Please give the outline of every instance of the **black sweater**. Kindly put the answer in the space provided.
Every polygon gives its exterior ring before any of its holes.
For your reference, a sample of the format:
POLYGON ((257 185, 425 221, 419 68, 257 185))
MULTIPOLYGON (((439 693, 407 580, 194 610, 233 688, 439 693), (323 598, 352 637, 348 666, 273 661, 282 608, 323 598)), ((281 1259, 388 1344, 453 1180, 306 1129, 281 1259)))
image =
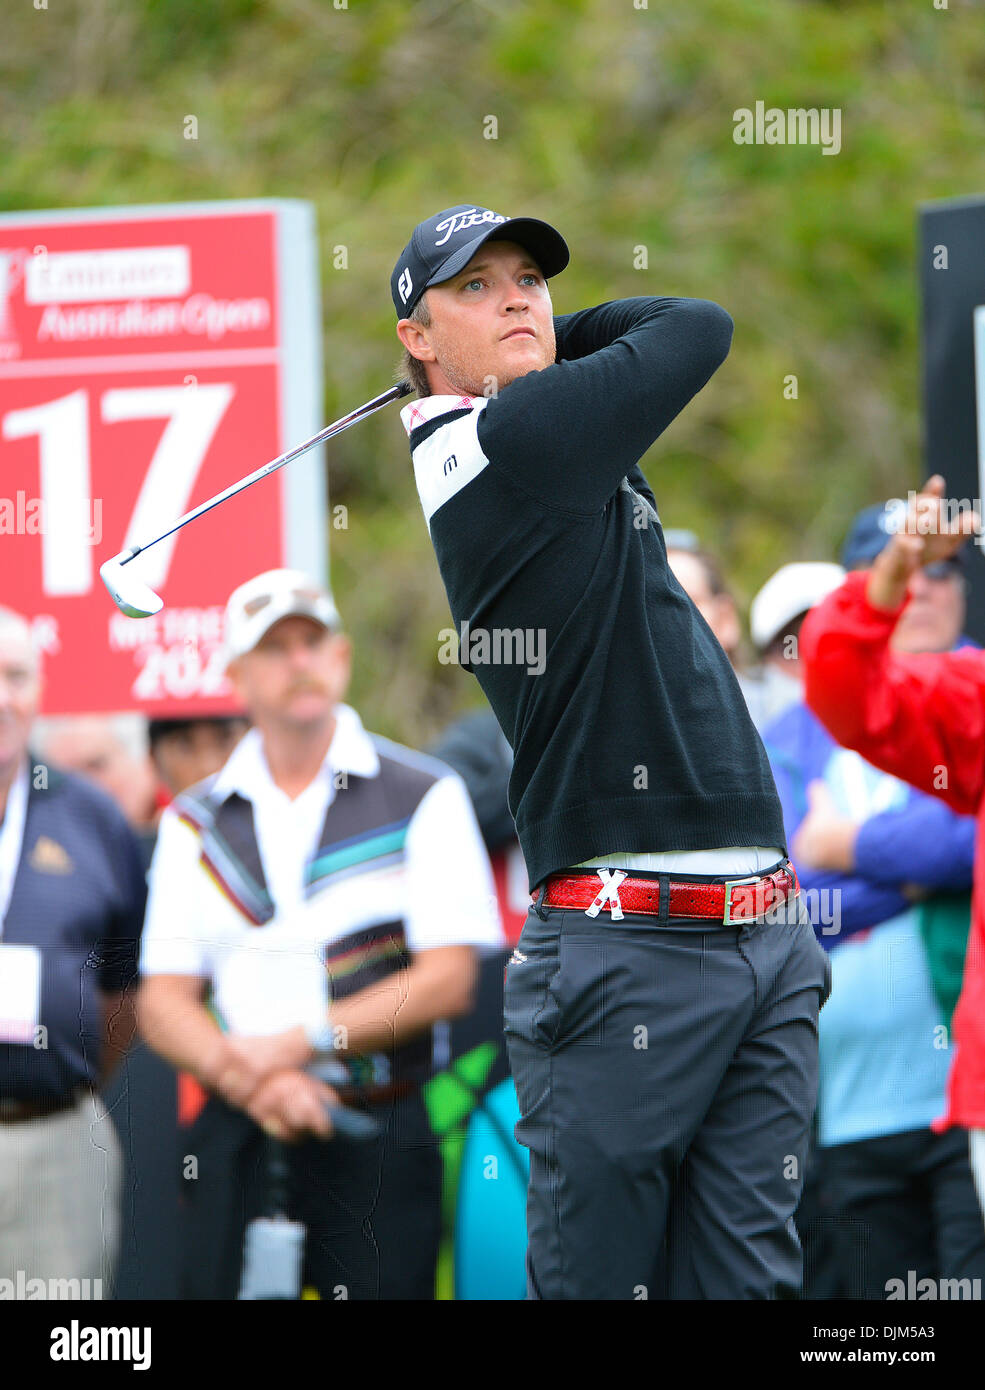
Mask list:
POLYGON ((786 847, 781 809, 765 752, 725 653, 669 568, 662 528, 638 460, 723 361, 729 350, 733 321, 711 301, 634 297, 554 318, 558 361, 516 380, 492 398, 429 397, 403 408, 420 495, 457 630, 464 639, 459 659, 478 679, 515 753, 509 799, 533 889, 550 872, 615 851, 668 851, 751 845, 786 847))

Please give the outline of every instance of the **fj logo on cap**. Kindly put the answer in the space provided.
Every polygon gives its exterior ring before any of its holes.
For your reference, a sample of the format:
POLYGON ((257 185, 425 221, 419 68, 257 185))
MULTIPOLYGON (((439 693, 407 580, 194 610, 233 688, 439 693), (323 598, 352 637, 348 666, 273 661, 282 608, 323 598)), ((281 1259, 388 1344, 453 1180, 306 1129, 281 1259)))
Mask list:
POLYGON ((398 280, 398 291, 404 304, 407 303, 413 287, 412 278, 410 274, 409 268, 405 267, 398 280))
POLYGON ((475 207, 464 212, 455 214, 451 217, 437 224, 435 228, 436 233, 445 232, 444 236, 435 241, 435 246, 443 246, 453 234, 470 227, 483 224, 499 224, 508 220, 505 216, 499 215, 489 210, 485 210, 480 213, 475 207))

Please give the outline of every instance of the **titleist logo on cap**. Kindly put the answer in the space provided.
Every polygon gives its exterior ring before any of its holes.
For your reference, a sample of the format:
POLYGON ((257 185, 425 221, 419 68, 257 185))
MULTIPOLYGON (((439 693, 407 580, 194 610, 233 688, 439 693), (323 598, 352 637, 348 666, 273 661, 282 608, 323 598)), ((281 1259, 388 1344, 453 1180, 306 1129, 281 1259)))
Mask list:
POLYGON ((437 223, 435 227, 435 232, 445 232, 445 236, 438 238, 435 242, 435 246, 443 246, 453 234, 470 227, 483 224, 498 224, 507 221, 507 217, 486 210, 480 213, 473 207, 461 213, 457 213, 441 222, 437 223))

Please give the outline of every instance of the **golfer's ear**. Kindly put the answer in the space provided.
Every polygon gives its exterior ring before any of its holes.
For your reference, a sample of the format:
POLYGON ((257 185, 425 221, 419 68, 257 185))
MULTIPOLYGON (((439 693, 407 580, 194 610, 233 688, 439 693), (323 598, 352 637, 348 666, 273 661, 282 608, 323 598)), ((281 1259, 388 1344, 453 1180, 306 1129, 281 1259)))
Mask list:
POLYGON ((436 361, 436 356, 428 341, 425 330, 421 325, 410 319, 401 319, 397 325, 397 335, 401 343, 413 357, 423 361, 436 361))

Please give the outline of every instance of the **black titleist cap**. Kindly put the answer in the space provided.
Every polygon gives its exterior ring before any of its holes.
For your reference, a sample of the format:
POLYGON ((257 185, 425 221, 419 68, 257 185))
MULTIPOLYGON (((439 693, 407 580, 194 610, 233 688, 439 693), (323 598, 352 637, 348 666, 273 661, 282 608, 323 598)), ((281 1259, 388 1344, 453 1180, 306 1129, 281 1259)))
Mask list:
POLYGON ((569 260, 569 249, 560 234, 546 222, 530 218, 510 218, 474 205, 458 205, 439 212, 417 226, 397 262, 391 276, 391 294, 399 318, 408 317, 426 289, 449 279, 465 267, 485 240, 496 239, 514 241, 525 248, 535 260, 546 279, 563 271, 569 260))

